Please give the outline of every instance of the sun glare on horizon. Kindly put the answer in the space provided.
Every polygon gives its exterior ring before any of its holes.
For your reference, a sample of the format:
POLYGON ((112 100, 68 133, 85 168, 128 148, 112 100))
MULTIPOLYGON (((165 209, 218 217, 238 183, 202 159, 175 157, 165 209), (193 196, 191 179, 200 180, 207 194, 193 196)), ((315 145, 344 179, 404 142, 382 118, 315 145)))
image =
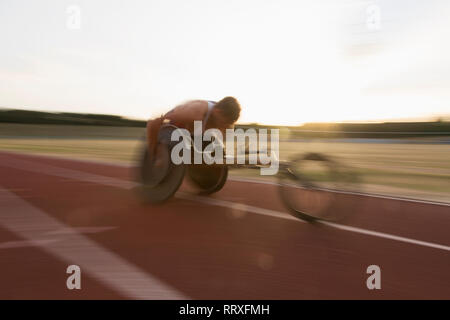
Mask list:
POLYGON ((23 12, 21 5, 11 1, 7 9, 0 11, 1 28, 0 35, 12 45, 0 53, 0 80, 1 106, 12 108, 111 114, 143 119, 159 115, 185 100, 194 99, 218 100, 229 94, 238 98, 243 108, 240 123, 295 125, 308 122, 359 121, 417 118, 427 119, 439 115, 449 115, 450 49, 447 32, 450 27, 448 2, 436 0, 426 5, 416 1, 335 2, 249 1, 218 2, 213 6, 202 0, 190 5, 180 1, 154 1, 130 5, 100 1, 85 3, 79 6, 82 22, 78 30, 67 28, 67 4, 62 2, 58 5, 30 4, 29 11, 23 12))

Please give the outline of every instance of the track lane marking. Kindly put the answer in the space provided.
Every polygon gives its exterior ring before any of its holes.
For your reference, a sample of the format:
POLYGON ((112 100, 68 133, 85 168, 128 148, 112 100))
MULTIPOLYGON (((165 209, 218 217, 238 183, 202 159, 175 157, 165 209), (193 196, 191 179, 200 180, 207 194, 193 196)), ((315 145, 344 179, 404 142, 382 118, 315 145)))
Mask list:
POLYGON ((307 223, 304 221, 296 218, 284 212, 268 209, 258 207, 240 203, 224 200, 195 195, 183 192, 177 192, 176 197, 184 200, 188 200, 221 207, 229 208, 233 210, 239 210, 248 212, 252 212, 258 214, 273 217, 300 222, 307 223))
MULTIPOLYGON (((51 159, 75 162, 90 164, 112 166, 131 169, 138 167, 135 165, 131 165, 127 163, 114 162, 102 160, 84 159, 79 158, 77 159, 73 159, 58 155, 53 156, 49 155, 39 154, 33 154, 21 153, 9 151, 1 151, 0 154, 5 154, 9 156, 19 155, 22 156, 32 156, 40 158, 44 160, 47 159, 51 159)), ((443 202, 402 197, 392 196, 380 194, 365 193, 361 192, 351 191, 338 191, 334 190, 332 192, 376 198, 401 201, 434 205, 445 206, 450 206, 450 202, 443 202)), ((228 179, 230 181, 250 183, 272 185, 277 185, 277 183, 272 181, 254 179, 250 178, 235 177, 229 176, 228 179)))
MULTIPOLYGON (((398 197, 379 194, 374 194, 352 191, 325 190, 325 191, 344 194, 363 196, 367 197, 384 199, 409 202, 417 203, 434 205, 443 206, 450 206, 450 203, 427 200, 424 200, 408 198, 398 197)), ((234 177, 230 177, 229 180, 237 182, 246 183, 264 184, 277 186, 277 182, 245 178, 234 177)))
MULTIPOLYGON (((0 216, 0 225, 25 239, 26 244, 31 244, 47 251, 70 264, 80 265, 82 271, 89 273, 93 278, 116 290, 121 294, 133 299, 189 299, 185 295, 110 251, 75 230, 63 224, 40 209, 33 206, 13 193, 0 186, 0 205, 2 209, 0 216), (64 235, 59 235, 54 233, 51 242, 48 238, 48 234, 60 230, 64 230, 64 235)), ((24 244, 15 242, 3 245, 5 248, 17 247, 24 244)), ((66 283, 61 283, 62 288, 66 283)))
POLYGON ((398 236, 380 232, 365 229, 349 226, 339 224, 331 222, 323 221, 319 221, 319 223, 338 229, 361 234, 377 237, 393 240, 401 242, 413 244, 421 246, 433 248, 442 250, 446 251, 450 251, 450 246, 443 245, 414 239, 398 236))
POLYGON ((82 171, 64 168, 56 166, 33 162, 27 160, 15 159, 14 160, 8 159, 1 159, 0 166, 4 166, 21 170, 47 174, 63 178, 105 185, 107 186, 125 189, 131 189, 139 185, 134 182, 101 175, 93 174, 82 171))
MULTIPOLYGON (((235 202, 199 196, 193 196, 185 193, 178 192, 176 197, 180 198, 217 206, 229 208, 235 210, 242 210, 268 216, 306 223, 305 221, 296 218, 283 212, 279 211, 266 209, 248 205, 245 204, 237 206, 235 202)), ((424 246, 447 251, 450 251, 450 246, 447 246, 413 239, 389 234, 365 229, 343 225, 336 223, 324 221, 315 222, 338 229, 361 234, 398 241, 417 245, 424 246)))
MULTIPOLYGON (((12 162, 1 162, 0 166, 8 166, 23 170, 64 177, 65 173, 68 172, 68 178, 115 187, 130 190, 140 185, 134 182, 87 173, 80 171, 68 169, 62 169, 56 166, 40 164, 36 166, 33 162, 22 160, 12 162), (27 165, 24 169, 18 164, 27 165)), ((238 205, 234 202, 195 195, 188 196, 189 194, 178 192, 175 196, 186 200, 190 200, 207 204, 241 210, 258 214, 268 216, 289 220, 294 220, 298 222, 305 222, 284 212, 257 207, 243 204, 238 205)), ((319 223, 341 230, 391 240, 447 251, 450 251, 450 246, 403 237, 361 228, 353 227, 331 222, 320 221, 319 223)))

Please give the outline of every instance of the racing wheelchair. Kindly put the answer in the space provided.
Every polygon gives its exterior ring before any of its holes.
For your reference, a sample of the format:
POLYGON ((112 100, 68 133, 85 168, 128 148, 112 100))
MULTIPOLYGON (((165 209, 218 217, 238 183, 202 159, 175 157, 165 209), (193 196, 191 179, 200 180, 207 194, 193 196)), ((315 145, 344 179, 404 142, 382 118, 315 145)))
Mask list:
MULTIPOLYGON (((352 212, 352 202, 344 198, 349 187, 353 189, 359 184, 359 176, 356 171, 325 155, 318 153, 307 153, 292 157, 287 161, 279 161, 279 168, 275 181, 270 182, 276 184, 282 201, 292 215, 303 220, 311 222, 318 220, 338 221, 346 217, 346 213, 352 212)), ((178 128, 170 124, 160 127, 157 141, 156 154, 152 156, 145 146, 140 157, 140 162, 137 179, 140 185, 140 195, 148 202, 152 204, 162 203, 172 197, 179 188, 185 177, 197 188, 197 194, 208 195, 220 191, 227 181, 229 168, 259 169, 265 165, 253 164, 195 164, 176 164, 171 161, 171 150, 178 142, 171 141, 171 133, 178 128)), ((193 148, 195 152, 204 152, 193 148)))

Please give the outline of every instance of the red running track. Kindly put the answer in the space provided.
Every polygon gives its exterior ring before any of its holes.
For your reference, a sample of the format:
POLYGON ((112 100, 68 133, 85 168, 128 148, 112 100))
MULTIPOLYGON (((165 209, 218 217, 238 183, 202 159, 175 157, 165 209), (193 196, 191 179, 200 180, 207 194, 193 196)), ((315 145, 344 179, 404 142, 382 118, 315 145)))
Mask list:
POLYGON ((132 299, 136 298, 249 299, 450 299, 450 235, 450 206, 358 195, 342 195, 352 204, 352 217, 342 225, 312 225, 290 217, 281 203, 275 185, 229 180, 223 190, 208 198, 195 196, 189 186, 184 185, 178 195, 163 205, 151 206, 142 204, 133 192, 132 169, 121 166, 1 152, 0 160, 0 299, 132 299), (81 290, 69 290, 66 286, 66 267, 72 264, 79 265, 82 273, 81 290), (368 265, 378 265, 381 269, 381 290, 369 290, 366 285, 368 265))

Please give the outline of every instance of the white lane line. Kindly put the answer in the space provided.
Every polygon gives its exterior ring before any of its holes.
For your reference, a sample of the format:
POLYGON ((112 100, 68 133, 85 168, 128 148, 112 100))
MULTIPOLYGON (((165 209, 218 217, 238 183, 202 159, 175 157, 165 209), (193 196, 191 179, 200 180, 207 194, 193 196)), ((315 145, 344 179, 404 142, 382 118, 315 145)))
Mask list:
POLYGON ((450 246, 448 246, 422 241, 404 237, 378 232, 364 229, 355 227, 347 226, 331 222, 321 221, 319 223, 342 230, 363 234, 376 237, 388 239, 417 245, 422 246, 443 250, 450 251, 450 246))
MULTIPOLYGON (((356 195, 368 197, 385 199, 417 203, 444 206, 450 206, 450 203, 444 202, 433 201, 408 198, 390 196, 379 194, 373 194, 353 191, 344 191, 330 190, 326 190, 326 191, 345 194, 356 195)), ((279 185, 275 182, 247 178, 233 177, 229 177, 228 180, 245 183, 250 183, 261 184, 272 185, 276 186, 279 185)))
MULTIPOLYGON (((47 232, 46 234, 48 237, 47 239, 38 241, 34 240, 21 240, 1 242, 0 245, 0 249, 18 248, 25 247, 35 247, 48 242, 52 242, 59 241, 63 240, 63 237, 52 237, 52 235, 60 235, 71 234, 75 231, 82 234, 99 233, 112 230, 119 227, 105 226, 100 227, 66 227, 62 229, 47 232)), ((10 192, 13 190, 9 190, 10 192)))
MULTIPOLYGON (((218 206, 230 208, 234 210, 241 210, 258 214, 302 222, 303 221, 293 217, 287 213, 243 204, 238 204, 235 202, 193 195, 190 196, 185 193, 178 192, 176 196, 181 198, 218 206)), ((402 242, 427 247, 448 251, 450 251, 450 246, 423 241, 389 234, 360 228, 347 226, 335 223, 327 222, 320 222, 334 228, 346 231, 402 242)), ((68 178, 99 184, 104 184, 104 181, 109 181, 103 176, 91 174, 86 174, 83 172, 74 170, 70 170, 70 177, 68 178)), ((43 166, 36 169, 33 167, 34 163, 26 161, 22 162, 27 166, 24 168, 16 167, 19 169, 34 171, 45 174, 52 175, 62 176, 63 173, 59 170, 61 168, 48 165, 45 165, 45 171, 43 166), (55 175, 53 172, 55 169, 55 175)), ((121 181, 113 184, 106 184, 104 185, 117 187, 125 189, 131 189, 139 184, 133 182, 116 179, 114 180, 121 181)), ((2 161, 1 165, 5 165, 2 161)))
POLYGON ((0 166, 8 167, 26 171, 42 173, 69 179, 99 184, 125 189, 131 189, 137 186, 138 184, 134 182, 95 174, 87 173, 87 172, 64 168, 25 160, 13 159, 2 159, 0 166))
POLYGON ((277 211, 239 203, 223 200, 201 196, 193 195, 187 193, 181 192, 177 192, 176 197, 181 199, 194 201, 221 207, 230 208, 233 210, 239 210, 258 214, 268 216, 289 220, 293 220, 299 222, 306 222, 296 218, 284 212, 277 211))
MULTIPOLYGON (((183 199, 196 201, 211 205, 229 208, 236 210, 242 210, 268 216, 301 222, 306 222, 296 218, 283 212, 272 210, 246 205, 238 205, 234 202, 199 196, 194 196, 180 192, 175 196, 183 199)), ((316 221, 319 223, 338 229, 361 234, 408 243, 443 250, 450 251, 450 246, 447 246, 408 238, 370 230, 354 227, 342 225, 341 224, 323 221, 316 221)))
POLYGON ((74 231, 75 231, 82 234, 90 234, 101 233, 106 231, 110 231, 114 229, 115 229, 119 228, 115 226, 100 226, 96 227, 67 227, 63 229, 51 231, 46 234, 51 235, 55 234, 57 235, 70 234, 74 231))
POLYGON ((24 240, 8 241, 0 243, 0 249, 23 248, 26 247, 35 247, 44 246, 48 244, 49 243, 59 241, 59 239, 43 239, 41 240, 24 240))
MULTIPOLYGON (((428 200, 423 200, 404 197, 391 196, 387 195, 379 194, 366 193, 353 191, 330 191, 335 192, 346 194, 356 195, 368 197, 409 202, 425 204, 444 206, 450 206, 450 202, 443 202, 428 200)), ((101 165, 114 166, 122 168, 136 168, 136 165, 132 165, 125 163, 121 163, 102 160, 84 159, 72 159, 67 157, 61 156, 35 155, 31 155, 39 157, 45 160, 46 158, 51 159, 57 159, 83 163, 101 165)), ((231 181, 249 183, 263 184, 270 185, 277 185, 277 183, 272 181, 262 180, 249 178, 237 177, 233 177, 229 176, 227 180, 231 181)), ((2 151, 0 154, 3 153, 14 156, 15 154, 24 155, 30 155, 23 153, 16 153, 9 151, 2 151)))
MULTIPOLYGON (((185 295, 123 259, 100 245, 74 230, 68 231, 67 227, 38 208, 31 205, 14 194, 0 187, 0 206, 2 210, 0 217, 0 225, 26 239, 30 243, 47 251, 70 264, 80 265, 81 270, 86 272, 99 281, 132 299, 188 299, 185 295), (48 241, 48 233, 57 230, 66 230, 65 234, 60 236, 62 241, 48 241)), ((20 243, 10 243, 9 246, 20 245, 20 243)), ((60 285, 65 286, 65 282, 60 285)))

